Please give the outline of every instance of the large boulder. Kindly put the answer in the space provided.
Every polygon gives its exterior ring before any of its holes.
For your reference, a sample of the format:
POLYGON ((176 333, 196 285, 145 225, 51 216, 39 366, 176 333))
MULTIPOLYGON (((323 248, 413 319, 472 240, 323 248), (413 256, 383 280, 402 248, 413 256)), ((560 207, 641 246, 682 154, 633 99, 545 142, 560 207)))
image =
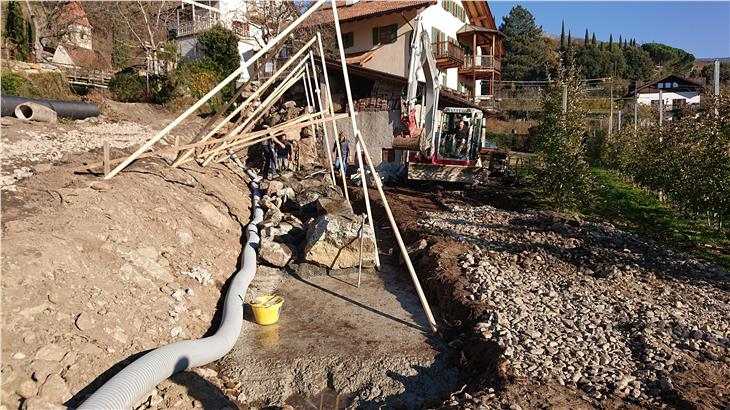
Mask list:
MULTIPOLYGON (((331 269, 344 269, 358 266, 360 251, 360 231, 362 218, 358 216, 349 216, 325 214, 313 221, 308 228, 304 253, 305 261, 331 269)), ((375 266, 375 248, 374 235, 368 224, 364 224, 363 231, 363 251, 362 266, 368 268, 375 266)))
POLYGON ((276 267, 284 267, 292 259, 293 251, 291 247, 284 243, 275 242, 270 238, 262 238, 260 243, 259 256, 266 264, 276 267))
POLYGON ((316 201, 316 209, 320 215, 342 215, 348 217, 354 216, 354 215, 350 202, 343 198, 333 198, 319 197, 316 201))

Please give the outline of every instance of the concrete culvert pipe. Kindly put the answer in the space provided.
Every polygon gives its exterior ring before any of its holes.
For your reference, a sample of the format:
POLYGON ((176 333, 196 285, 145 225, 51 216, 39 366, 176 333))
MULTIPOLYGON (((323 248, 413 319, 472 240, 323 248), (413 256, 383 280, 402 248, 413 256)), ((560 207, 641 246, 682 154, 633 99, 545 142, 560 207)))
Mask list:
POLYGON ((28 101, 17 105, 15 109, 15 116, 20 119, 42 122, 49 122, 53 123, 57 122, 57 113, 53 110, 45 106, 28 101))
POLYGON ((243 321, 243 302, 247 289, 255 274, 256 268, 256 252, 259 242, 258 225, 263 219, 263 212, 259 204, 258 176, 248 170, 252 180, 251 185, 252 195, 252 218, 246 228, 246 241, 241 254, 241 269, 235 274, 225 297, 221 323, 215 334, 202 339, 177 342, 156 349, 146 354, 123 369, 92 394, 78 409, 130 409, 158 384, 174 374, 189 368, 198 367, 219 359, 232 349, 239 336, 243 321))
POLYGON ((5 116, 13 116, 15 113, 15 108, 20 104, 31 102, 47 107, 55 111, 59 117, 74 119, 83 119, 100 115, 100 110, 96 105, 82 101, 54 100, 25 97, 12 96, 3 94, 0 94, 0 115, 5 116))

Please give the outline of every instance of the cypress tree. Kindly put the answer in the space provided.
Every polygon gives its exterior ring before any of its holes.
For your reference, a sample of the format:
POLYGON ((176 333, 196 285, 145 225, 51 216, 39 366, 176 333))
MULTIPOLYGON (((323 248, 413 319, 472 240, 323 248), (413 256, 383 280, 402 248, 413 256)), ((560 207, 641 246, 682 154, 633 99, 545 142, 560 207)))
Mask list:
POLYGON ((618 45, 620 48, 623 42, 622 36, 620 34, 618 45))
POLYGON ((625 50, 627 47, 627 42, 625 38, 623 41, 623 49, 625 50))
POLYGON ((561 35, 560 46, 561 50, 564 50, 566 46, 565 45, 565 36, 564 23, 564 19, 561 24, 561 35))
POLYGON ((584 44, 584 48, 587 48, 589 44, 589 33, 587 28, 585 31, 584 44))
POLYGON ((568 48, 571 48, 572 46, 572 42, 571 33, 569 29, 568 36, 568 48))
POLYGON ((613 49, 613 41, 612 34, 610 34, 609 43, 609 51, 613 49))
POLYGON ((594 47, 596 46, 596 40, 595 31, 592 36, 591 46, 594 47))
POLYGON ((33 33, 29 29, 29 25, 26 21, 21 8, 20 2, 16 1, 10 1, 8 4, 8 8, 6 20, 6 29, 7 37, 14 46, 13 57, 19 60, 27 60, 30 51, 29 42, 29 35, 33 33))

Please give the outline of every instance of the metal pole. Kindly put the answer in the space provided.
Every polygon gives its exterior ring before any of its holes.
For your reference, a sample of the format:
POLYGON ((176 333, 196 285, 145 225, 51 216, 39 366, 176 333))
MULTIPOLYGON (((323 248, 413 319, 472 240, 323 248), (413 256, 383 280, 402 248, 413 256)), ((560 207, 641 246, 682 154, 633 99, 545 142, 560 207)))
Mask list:
POLYGON ((634 132, 635 136, 636 136, 638 129, 638 92, 637 94, 635 90, 634 110, 634 132))
MULTIPOLYGON (((319 52, 322 63, 323 72, 325 81, 327 99, 330 116, 334 116, 334 111, 331 90, 325 59, 322 41, 321 34, 318 30, 317 37, 319 52)), ((336 151, 337 151, 337 157, 340 161, 340 168, 339 172, 341 177, 345 198, 349 203, 349 194, 347 188, 346 177, 342 167, 344 166, 339 140, 339 136, 336 121, 332 121, 336 151)), ((330 150, 330 147, 326 148, 330 150)), ((322 126, 326 126, 326 124, 322 126)))
POLYGON ((567 112, 567 84, 564 84, 562 87, 562 110, 564 116, 567 112))
POLYGON ((613 113, 614 109, 613 92, 613 77, 611 77, 610 80, 610 113, 608 125, 608 138, 610 139, 613 129, 613 113))
POLYGON ((362 213, 362 217, 360 231, 360 249, 359 256, 358 271, 358 275, 357 288, 359 288, 361 284, 362 262, 363 251, 364 237, 364 225, 367 215, 362 213))
POLYGON ((720 62, 717 58, 714 62, 714 83, 715 105, 715 117, 719 116, 719 108, 720 86, 720 62))
POLYGON ((621 132, 622 112, 623 111, 619 110, 617 116, 618 114, 617 123, 617 129, 619 133, 621 132))
MULTIPOLYGON (((330 169, 331 179, 331 184, 334 186, 336 182, 333 163, 331 153, 326 123, 322 125, 324 140, 324 147, 325 151, 328 161, 330 169)), ((313 68, 313 72, 315 92, 320 112, 323 112, 322 118, 324 118, 325 107, 323 106, 321 96, 321 91, 319 85, 317 72, 314 60, 313 53, 310 49, 310 52, 309 52, 311 64, 313 68)))
MULTIPOLYGON (((663 93, 662 90, 659 90, 659 127, 662 127, 663 123, 664 105, 663 97, 663 93)), ((660 133, 660 142, 662 142, 662 138, 660 133)))

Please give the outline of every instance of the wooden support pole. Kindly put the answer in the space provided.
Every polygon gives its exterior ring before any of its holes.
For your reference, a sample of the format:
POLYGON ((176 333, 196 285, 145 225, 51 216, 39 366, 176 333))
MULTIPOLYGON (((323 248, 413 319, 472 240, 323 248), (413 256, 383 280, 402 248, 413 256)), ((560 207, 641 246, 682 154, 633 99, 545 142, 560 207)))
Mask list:
POLYGON ((416 274, 406 247, 401 236, 399 229, 396 223, 383 190, 381 181, 374 166, 371 158, 363 141, 361 133, 357 132, 358 141, 363 147, 367 163, 374 178, 376 186, 380 196, 389 221, 400 250, 407 267, 409 273, 416 289, 418 296, 433 331, 437 333, 437 326, 429 305, 416 274))
MULTIPOLYGON (((326 64, 321 35, 321 33, 317 31, 317 37, 319 52, 322 64, 327 96, 328 106, 329 112, 331 117, 334 117, 334 111, 331 91, 326 64)), ((344 165, 339 142, 339 136, 336 121, 332 120, 332 124, 334 133, 335 146, 340 163, 340 173, 344 194, 347 201, 349 202, 349 194, 347 188, 346 177, 343 169, 344 165)), ((329 146, 326 149, 331 150, 329 146)))
MULTIPOLYGON (((309 63, 305 67, 305 90, 308 89, 308 91, 306 94, 308 107, 309 106, 313 111, 315 106, 314 99, 314 95, 313 88, 310 81, 311 75, 310 77, 309 63)), ((311 126, 311 130, 312 136, 315 140, 315 147, 316 145, 316 131, 314 126, 311 126)))
MULTIPOLYGON (((210 138, 236 115, 245 108, 256 98, 273 84, 283 72, 291 66, 306 50, 312 46, 316 38, 312 37, 309 41, 266 81, 239 106, 235 109, 222 121, 202 138, 199 140, 204 141, 210 138)), ((193 151, 188 151, 181 155, 173 164, 173 166, 178 166, 185 162, 188 157, 193 154, 193 151)), ((242 87, 240 91, 244 91, 242 87)), ((224 112, 229 108, 225 108, 224 112)), ((242 117, 239 121, 243 121, 242 117)), ((208 127, 206 124, 206 130, 208 127)))
MULTIPOLYGON (((354 104, 352 96, 343 43, 336 4, 336 1, 332 3, 332 8, 339 51, 347 97, 350 117, 354 135, 359 133, 356 122, 354 104)), ((369 197, 369 190, 362 160, 361 144, 356 142, 356 153, 360 170, 361 180, 368 219, 374 236, 375 254, 375 262, 377 267, 380 268, 380 262, 375 229, 374 222, 372 215, 369 197)), ((372 177, 377 179, 377 174, 373 173, 372 177)))
MULTIPOLYGON (((202 141, 195 143, 188 144, 177 147, 170 147, 161 149, 154 151, 141 154, 136 159, 146 158, 166 154, 175 153, 181 150, 193 148, 203 147, 219 143, 223 141, 231 141, 237 139, 246 138, 264 135, 271 132, 285 131, 287 127, 277 127, 253 132, 246 135, 237 135, 228 137, 224 139, 219 139, 212 141, 202 141)), ((296 125, 300 128, 307 127, 311 123, 318 124, 339 119, 346 118, 346 114, 340 114, 332 118, 326 118, 315 119, 296 125)), ((94 169, 104 166, 103 162, 98 162, 72 168, 76 172, 94 169)), ((121 158, 108 161, 112 165, 122 163, 127 158, 121 158)))
MULTIPOLYGON (((334 165, 332 159, 330 148, 327 127, 324 123, 322 127, 324 138, 324 148, 328 162, 330 170, 331 178, 331 183, 333 186, 336 182, 334 171, 334 165)), ((322 103, 321 95, 321 91, 319 85, 316 67, 312 51, 310 50, 309 54, 311 62, 313 69, 315 92, 316 93, 319 110, 322 114, 324 119, 324 114, 325 108, 322 103)))
POLYGON ((109 174, 110 170, 110 146, 108 141, 105 141, 103 147, 103 160, 104 174, 105 176, 109 174))
MULTIPOLYGON (((303 74, 303 69, 300 67, 306 63, 306 58, 301 60, 296 69, 288 74, 283 83, 278 86, 245 120, 224 136, 226 137, 240 133, 246 133, 255 125, 255 121, 273 105, 292 85, 296 83, 303 74), (296 74, 296 78, 292 79, 296 74)), ((209 161, 205 161, 202 166, 206 166, 209 161)))
POLYGON ((314 4, 301 15, 297 19, 257 52, 251 59, 243 62, 239 68, 235 70, 215 87, 164 128, 156 134, 106 176, 105 179, 111 178, 122 170, 132 162, 140 155, 149 149, 178 125, 186 118, 192 114, 227 85, 236 78, 254 62, 266 53, 283 39, 285 38, 308 17, 322 5, 325 0, 317 0, 314 4))

